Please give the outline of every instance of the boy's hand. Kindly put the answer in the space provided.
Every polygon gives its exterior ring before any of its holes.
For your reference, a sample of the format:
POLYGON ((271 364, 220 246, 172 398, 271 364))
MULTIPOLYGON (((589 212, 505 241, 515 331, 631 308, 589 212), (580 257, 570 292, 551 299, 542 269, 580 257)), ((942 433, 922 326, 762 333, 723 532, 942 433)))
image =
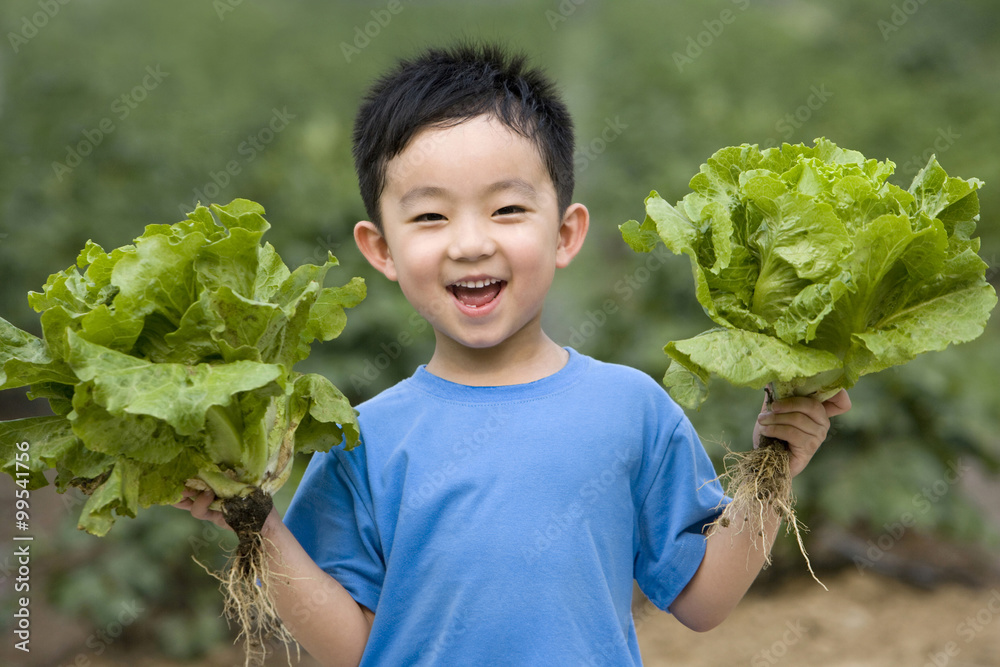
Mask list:
POLYGON ((851 401, 844 389, 825 402, 805 397, 792 397, 774 401, 768 410, 766 399, 754 428, 753 435, 754 448, 758 446, 762 436, 779 439, 788 443, 790 455, 790 474, 793 478, 804 469, 825 439, 830 427, 830 418, 847 412, 851 407, 851 401))
POLYGON ((212 510, 208 508, 215 499, 213 491, 209 490, 201 491, 187 488, 183 491, 184 499, 172 506, 177 508, 189 511, 196 518, 209 521, 222 529, 231 530, 225 520, 222 512, 217 510, 212 510))

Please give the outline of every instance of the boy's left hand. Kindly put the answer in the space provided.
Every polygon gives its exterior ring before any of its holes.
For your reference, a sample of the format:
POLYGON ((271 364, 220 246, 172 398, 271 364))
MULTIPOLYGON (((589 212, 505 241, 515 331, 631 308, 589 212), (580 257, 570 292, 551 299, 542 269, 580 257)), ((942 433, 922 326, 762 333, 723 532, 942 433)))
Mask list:
POLYGON ((782 440, 788 443, 790 455, 790 474, 793 478, 804 469, 825 439, 830 428, 830 418, 847 412, 851 407, 851 402, 846 391, 842 390, 824 403, 809 397, 792 397, 774 401, 768 410, 766 399, 753 429, 753 442, 756 449, 762 436, 770 437, 782 440))

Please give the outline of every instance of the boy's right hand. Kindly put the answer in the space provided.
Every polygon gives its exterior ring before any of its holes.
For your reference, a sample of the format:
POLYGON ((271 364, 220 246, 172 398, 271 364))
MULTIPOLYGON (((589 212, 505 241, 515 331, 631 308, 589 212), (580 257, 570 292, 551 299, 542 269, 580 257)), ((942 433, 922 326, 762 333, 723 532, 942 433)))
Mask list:
POLYGON ((222 529, 231 530, 225 520, 222 511, 208 509, 215 499, 214 492, 210 490, 200 491, 188 488, 183 491, 184 499, 172 506, 188 511, 196 518, 209 521, 222 529))
MULTIPOLYGON (((280 584, 270 588, 276 611, 298 642, 323 665, 359 664, 370 634, 375 612, 357 602, 345 588, 318 566, 283 523, 277 509, 273 507, 260 533, 273 580, 280 584), (337 623, 331 624, 331 619, 337 619, 337 623)), ((182 500, 173 506, 189 512, 196 518, 209 521, 221 528, 230 530, 221 511, 209 509, 216 496, 213 491, 185 488, 182 500)))

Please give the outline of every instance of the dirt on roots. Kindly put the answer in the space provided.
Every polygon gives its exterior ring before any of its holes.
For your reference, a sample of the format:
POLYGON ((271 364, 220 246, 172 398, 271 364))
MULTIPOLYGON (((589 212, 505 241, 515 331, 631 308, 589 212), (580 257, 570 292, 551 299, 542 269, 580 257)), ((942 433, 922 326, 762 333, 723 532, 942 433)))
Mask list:
POLYGON ((245 654, 245 667, 262 667, 270 651, 270 643, 275 642, 284 647, 287 661, 291 664, 290 646, 299 647, 279 617, 271 596, 274 584, 270 561, 261 531, 273 505, 272 498, 257 487, 247 496, 223 500, 223 511, 227 523, 237 535, 239 542, 224 571, 214 575, 220 582, 225 601, 224 614, 231 624, 235 624, 238 634, 237 641, 242 637, 245 654))

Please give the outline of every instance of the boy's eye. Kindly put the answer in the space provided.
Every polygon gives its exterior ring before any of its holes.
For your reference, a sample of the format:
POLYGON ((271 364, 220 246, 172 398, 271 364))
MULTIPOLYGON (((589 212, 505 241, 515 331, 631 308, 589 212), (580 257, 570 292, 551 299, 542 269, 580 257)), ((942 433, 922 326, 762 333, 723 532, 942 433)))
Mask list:
POLYGON ((443 215, 435 213, 425 213, 419 215, 414 218, 414 221, 436 221, 445 219, 443 215))
POLYGON ((523 213, 525 209, 519 206, 513 205, 503 207, 497 210, 494 214, 499 216, 512 215, 523 213))

